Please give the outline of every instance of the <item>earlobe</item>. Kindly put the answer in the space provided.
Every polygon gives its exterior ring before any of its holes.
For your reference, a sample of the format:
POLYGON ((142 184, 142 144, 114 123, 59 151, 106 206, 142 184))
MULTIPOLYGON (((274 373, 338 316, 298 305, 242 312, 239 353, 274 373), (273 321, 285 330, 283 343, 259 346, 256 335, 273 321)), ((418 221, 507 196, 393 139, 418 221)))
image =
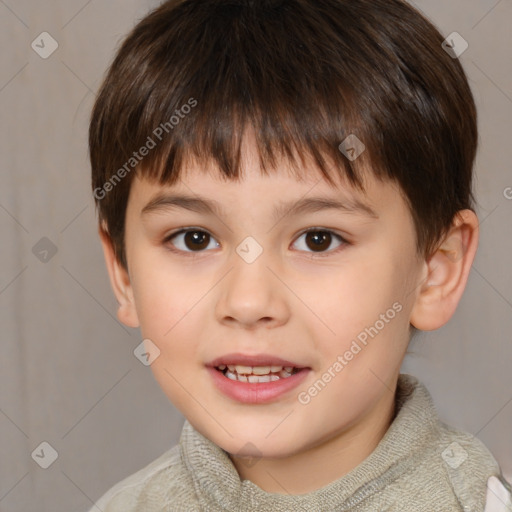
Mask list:
POLYGON ((111 285, 119 305, 117 313, 118 319, 127 326, 136 328, 140 325, 136 311, 132 288, 129 275, 127 271, 117 259, 110 237, 104 228, 100 225, 99 233, 111 285))
POLYGON ((467 282, 478 244, 478 218, 472 210, 461 210, 456 215, 450 229, 428 261, 424 261, 425 270, 423 282, 420 286, 418 295, 411 314, 410 323, 418 329, 426 331, 437 329, 446 324, 455 312, 467 282))

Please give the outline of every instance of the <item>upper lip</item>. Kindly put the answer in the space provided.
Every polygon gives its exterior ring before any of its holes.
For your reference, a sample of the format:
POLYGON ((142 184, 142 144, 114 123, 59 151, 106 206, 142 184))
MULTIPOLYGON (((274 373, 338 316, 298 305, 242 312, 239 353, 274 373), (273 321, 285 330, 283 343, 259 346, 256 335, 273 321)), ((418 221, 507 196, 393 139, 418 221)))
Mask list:
POLYGON ((262 354, 250 355, 238 353, 234 353, 228 354, 219 357, 206 364, 206 366, 213 367, 217 367, 221 365, 263 366, 277 366, 301 368, 305 368, 304 366, 292 361, 268 354, 262 354))

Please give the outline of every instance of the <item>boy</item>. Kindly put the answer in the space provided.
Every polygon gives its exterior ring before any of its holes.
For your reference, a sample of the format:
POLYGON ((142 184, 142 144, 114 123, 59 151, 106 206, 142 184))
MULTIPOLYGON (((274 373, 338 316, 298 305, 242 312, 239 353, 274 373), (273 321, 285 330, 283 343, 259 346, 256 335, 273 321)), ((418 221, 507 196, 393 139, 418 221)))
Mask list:
POLYGON ((413 330, 436 330, 452 317, 465 287, 478 242, 478 221, 472 206, 472 169, 477 145, 476 106, 459 60, 443 49, 443 37, 419 12, 400 0, 170 0, 144 18, 124 41, 99 92, 89 128, 93 188, 100 219, 100 235, 113 290, 119 303, 118 317, 125 325, 141 328, 147 358, 157 381, 186 419, 179 445, 110 490, 91 510, 127 511, 482 511, 498 498, 498 510, 506 510, 508 497, 496 460, 476 438, 439 422, 427 390, 413 377, 399 372, 413 330))

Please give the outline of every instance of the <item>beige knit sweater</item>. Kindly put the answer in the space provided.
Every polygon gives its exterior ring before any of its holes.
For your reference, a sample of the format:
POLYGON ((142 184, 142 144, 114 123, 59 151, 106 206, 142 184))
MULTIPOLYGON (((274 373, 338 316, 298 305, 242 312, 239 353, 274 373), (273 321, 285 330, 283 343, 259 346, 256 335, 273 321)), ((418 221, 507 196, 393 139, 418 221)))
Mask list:
POLYGON ((149 465, 116 485, 97 502, 90 512, 192 512, 196 511, 259 512, 303 511, 406 512, 480 512, 484 510, 488 478, 493 475, 501 477, 497 462, 481 442, 472 435, 450 427, 438 420, 430 395, 426 388, 410 375, 400 374, 396 395, 398 412, 389 429, 373 453, 349 473, 319 490, 298 496, 267 493, 248 480, 241 480, 226 452, 194 430, 187 421, 184 425, 179 443, 149 465))

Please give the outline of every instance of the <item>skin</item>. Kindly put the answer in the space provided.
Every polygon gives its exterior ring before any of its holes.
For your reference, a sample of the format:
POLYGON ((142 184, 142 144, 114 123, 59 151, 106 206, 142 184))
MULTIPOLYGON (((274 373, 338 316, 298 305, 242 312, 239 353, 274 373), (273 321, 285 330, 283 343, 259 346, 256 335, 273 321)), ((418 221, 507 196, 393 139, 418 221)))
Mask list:
POLYGON ((250 480, 268 492, 303 494, 324 486, 352 470, 373 451, 389 427, 394 411, 394 396, 400 368, 409 341, 411 324, 422 330, 436 329, 446 323, 454 313, 467 280, 478 242, 478 221, 472 210, 461 211, 435 253, 427 261, 417 254, 412 217, 396 183, 378 181, 370 172, 365 175, 366 194, 357 191, 340 179, 334 189, 310 166, 301 169, 306 179, 299 180, 289 172, 290 166, 283 160, 275 173, 262 175, 253 140, 248 136, 243 149, 243 180, 230 182, 190 161, 178 185, 166 187, 136 178, 132 184, 127 208, 125 237, 128 269, 121 267, 114 256, 108 235, 99 228, 111 282, 119 304, 118 317, 125 325, 141 328, 141 334, 159 347, 160 355, 151 365, 154 376, 171 401, 198 431, 228 452, 241 478, 250 480), (214 386, 205 365, 216 357, 233 352, 248 354, 271 354, 311 368, 302 385, 267 404, 244 404, 227 397, 214 386), (326 210, 272 219, 273 207, 280 201, 293 201, 312 196, 358 199, 373 209, 379 218, 356 212, 326 210), (298 400, 298 393, 307 391, 350 348, 352 341, 398 302, 402 308, 322 390, 305 405, 298 400), (141 215, 141 211, 157 194, 179 192, 217 200, 223 206, 219 216, 174 208, 160 209, 141 215), (199 253, 182 235, 166 241, 166 237, 187 226, 210 234, 199 253), (236 247, 249 235, 263 248, 263 253, 250 265, 237 254, 236 247), (334 233, 319 250, 303 231, 312 228, 334 233), (348 243, 341 242, 335 235, 343 236, 348 243))

